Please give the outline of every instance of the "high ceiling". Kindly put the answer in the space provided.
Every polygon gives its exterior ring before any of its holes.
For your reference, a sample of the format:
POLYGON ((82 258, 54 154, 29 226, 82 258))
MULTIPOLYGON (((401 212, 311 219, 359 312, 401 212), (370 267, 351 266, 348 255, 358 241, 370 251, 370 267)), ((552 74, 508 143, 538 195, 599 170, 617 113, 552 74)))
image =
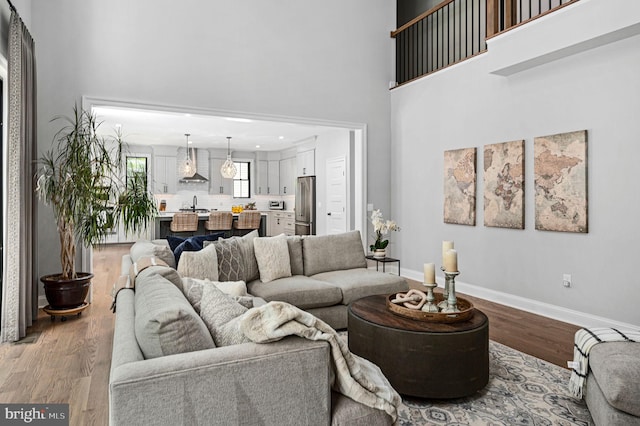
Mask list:
POLYGON ((227 148, 227 136, 231 137, 231 151, 276 151, 294 147, 298 143, 303 142, 335 129, 330 127, 232 117, 226 117, 139 109, 109 106, 94 106, 93 111, 101 123, 98 133, 105 136, 113 136, 117 128, 121 129, 124 140, 129 144, 144 145, 185 146, 187 138, 184 133, 189 133, 190 146, 197 148, 227 148))

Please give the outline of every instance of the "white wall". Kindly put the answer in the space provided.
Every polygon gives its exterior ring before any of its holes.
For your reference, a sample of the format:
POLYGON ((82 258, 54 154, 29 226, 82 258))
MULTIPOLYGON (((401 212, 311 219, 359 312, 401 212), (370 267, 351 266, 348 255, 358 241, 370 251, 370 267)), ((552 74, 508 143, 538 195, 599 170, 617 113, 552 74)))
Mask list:
MULTIPOLYGON (((48 122, 52 116, 70 113, 72 107, 83 95, 147 103, 153 103, 367 124, 370 169, 384 172, 367 177, 375 191, 368 195, 376 204, 389 205, 389 161, 390 117, 388 83, 392 79, 390 58, 394 42, 388 37, 395 24, 395 3, 387 0, 366 0, 309 2, 293 0, 255 0, 216 2, 201 0, 170 1, 166 0, 76 0, 35 2, 32 8, 33 34, 36 40, 39 106, 39 148, 47 148, 56 129, 48 122)), ((39 275, 58 271, 57 258, 43 254, 57 252, 58 243, 49 210, 41 209, 39 220, 39 275)))
MULTIPOLYGON (((636 186, 640 176, 639 158, 640 112, 640 36, 633 36, 596 47, 576 50, 564 58, 555 58, 506 77, 490 74, 501 65, 514 62, 499 56, 491 49, 485 54, 392 91, 392 196, 393 216, 403 229, 392 236, 406 274, 421 279, 423 262, 441 262, 441 240, 454 240, 459 253, 459 289, 586 325, 597 324, 601 319, 640 326, 640 280, 635 269, 640 255, 640 200, 636 186), (588 168, 589 234, 535 231, 534 223, 533 137, 588 129, 588 168), (525 230, 483 227, 483 145, 525 139, 525 230), (478 147, 477 226, 443 224, 443 151, 465 147, 478 147), (565 289, 562 285, 562 273, 573 274, 573 288, 565 289)), ((585 32, 584 27, 566 26, 568 21, 552 15, 518 29, 516 35, 504 34, 494 43, 507 43, 510 36, 544 41, 550 25, 560 27, 568 34, 585 32)), ((635 1, 617 1, 611 8, 619 16, 635 16, 635 23, 640 22, 640 10, 635 1)), ((585 0, 567 8, 565 12, 601 17, 594 8, 601 2, 585 0)), ((513 55, 522 62, 515 48, 513 55)))

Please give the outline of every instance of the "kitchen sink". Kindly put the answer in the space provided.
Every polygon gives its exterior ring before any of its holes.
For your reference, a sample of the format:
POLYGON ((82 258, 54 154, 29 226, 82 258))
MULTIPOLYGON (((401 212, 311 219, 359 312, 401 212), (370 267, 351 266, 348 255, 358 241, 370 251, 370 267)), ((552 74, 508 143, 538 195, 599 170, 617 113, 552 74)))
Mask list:
POLYGON ((208 209, 196 208, 197 209, 189 208, 180 208, 179 210, 184 212, 188 212, 205 213, 209 213, 210 210, 208 209))

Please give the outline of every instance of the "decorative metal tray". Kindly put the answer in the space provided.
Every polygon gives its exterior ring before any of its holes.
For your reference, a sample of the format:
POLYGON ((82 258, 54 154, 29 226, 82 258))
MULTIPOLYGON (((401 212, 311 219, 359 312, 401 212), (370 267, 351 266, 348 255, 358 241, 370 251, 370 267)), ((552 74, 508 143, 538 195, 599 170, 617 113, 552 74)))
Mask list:
MULTIPOLYGON (((419 310, 406 308, 400 304, 390 302, 396 297, 396 294, 391 294, 386 299, 387 308, 393 313, 403 317, 427 322, 446 323, 452 323, 465 321, 472 317, 474 309, 473 304, 469 301, 461 297, 457 297, 457 306, 460 312, 450 313, 452 312, 426 312, 419 310)), ((444 299, 441 293, 434 293, 435 304, 439 303, 444 299)))

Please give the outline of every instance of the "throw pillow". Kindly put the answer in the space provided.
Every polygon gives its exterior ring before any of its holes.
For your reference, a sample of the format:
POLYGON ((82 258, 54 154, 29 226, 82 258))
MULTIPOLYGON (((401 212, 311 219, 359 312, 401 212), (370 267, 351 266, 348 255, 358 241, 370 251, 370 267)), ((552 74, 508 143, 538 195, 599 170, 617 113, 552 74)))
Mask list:
MULTIPOLYGON (((256 258, 255 257, 253 241, 255 238, 259 237, 258 230, 254 230, 249 233, 241 237, 235 236, 228 239, 231 240, 237 240, 240 246, 242 257, 244 264, 244 278, 246 282, 253 281, 259 279, 259 271, 256 258)), ((205 246, 213 243, 204 242, 205 246)), ((223 241, 223 238, 218 239, 223 241)))
POLYGON ((214 243, 218 261, 218 281, 245 281, 244 270, 244 262, 242 256, 242 251, 239 243, 237 239, 231 239, 227 240, 219 240, 214 243))
POLYGON ((179 261, 177 270, 182 276, 200 279, 208 279, 214 281, 218 281, 218 261, 215 246, 210 245, 199 251, 187 251, 182 253, 179 261))
POLYGON ((174 236, 168 236, 166 237, 170 247, 174 254, 176 266, 178 264, 181 255, 183 251, 198 251, 202 249, 204 241, 214 241, 223 236, 223 232, 204 235, 198 235, 186 238, 186 239, 174 236))
POLYGON ((203 290, 200 315, 210 332, 217 346, 224 346, 243 343, 251 341, 239 330, 239 324, 241 316, 248 310, 227 296, 214 285, 204 285, 203 290))
POLYGON ((185 277, 183 280, 183 292, 196 311, 196 312, 200 313, 200 308, 203 291, 204 286, 213 285, 220 289, 224 293, 232 297, 235 301, 248 308, 253 307, 253 297, 248 295, 246 285, 243 281, 231 282, 225 282, 211 281, 207 279, 197 279, 185 277))
POLYGON ((245 281, 248 282, 259 279, 259 270, 254 250, 254 245, 253 243, 254 239, 259 237, 258 230, 254 230, 249 233, 239 238, 240 245, 242 252, 244 263, 245 277, 245 281))
POLYGON ((254 239, 255 256, 257 260, 261 281, 266 283, 277 279, 291 276, 291 268, 287 238, 284 234, 274 237, 264 237, 254 239))
POLYGON ((165 245, 156 244, 147 240, 140 240, 133 244, 130 250, 130 254, 132 262, 137 262, 142 257, 156 256, 166 262, 170 267, 175 268, 175 258, 172 249, 165 245))

